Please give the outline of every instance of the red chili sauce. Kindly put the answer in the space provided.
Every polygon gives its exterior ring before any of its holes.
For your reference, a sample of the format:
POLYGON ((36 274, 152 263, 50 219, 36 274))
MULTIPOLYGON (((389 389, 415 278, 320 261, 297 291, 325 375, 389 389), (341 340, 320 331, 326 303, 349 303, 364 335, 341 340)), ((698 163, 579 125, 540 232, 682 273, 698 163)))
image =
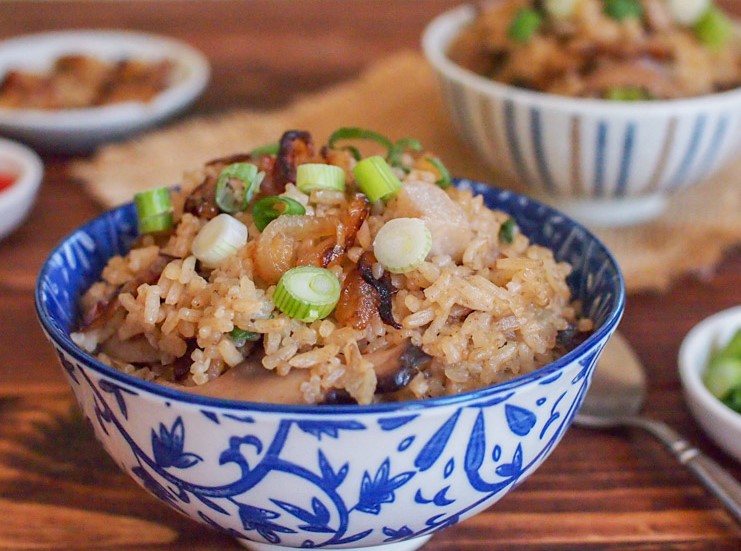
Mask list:
POLYGON ((5 191, 3 190, 10 188, 14 184, 17 179, 17 175, 10 172, 0 171, 0 192, 5 191))

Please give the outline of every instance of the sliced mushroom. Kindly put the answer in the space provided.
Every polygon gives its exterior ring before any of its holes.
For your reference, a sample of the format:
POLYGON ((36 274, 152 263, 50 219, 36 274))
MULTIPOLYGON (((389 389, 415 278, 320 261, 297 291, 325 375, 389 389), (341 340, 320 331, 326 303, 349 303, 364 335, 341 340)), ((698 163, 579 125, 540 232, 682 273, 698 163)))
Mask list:
POLYGON ((424 371, 431 360, 431 356, 422 351, 423 350, 407 341, 389 349, 375 352, 363 357, 373 364, 377 379, 376 394, 384 394, 396 392, 406 387, 417 374, 424 371))
POLYGON ((100 345, 100 350, 107 355, 123 362, 134 364, 153 364, 160 362, 160 357, 158 352, 143 335, 141 335, 124 340, 119 339, 115 333, 100 345))
POLYGON ((263 367, 257 354, 249 357, 243 362, 225 372, 215 379, 205 384, 197 386, 185 386, 172 383, 163 383, 168 386, 199 395, 228 399, 266 403, 287 404, 305 404, 301 387, 304 382, 308 381, 310 374, 309 370, 293 369, 286 376, 281 376, 263 367))

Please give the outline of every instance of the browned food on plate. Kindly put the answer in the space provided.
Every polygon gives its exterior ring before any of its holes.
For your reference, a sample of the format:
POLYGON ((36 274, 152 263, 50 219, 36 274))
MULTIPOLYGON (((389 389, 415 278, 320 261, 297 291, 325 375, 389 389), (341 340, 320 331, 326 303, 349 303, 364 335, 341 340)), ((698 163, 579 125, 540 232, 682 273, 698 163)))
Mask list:
POLYGON ((47 72, 33 72, 19 68, 8 71, 0 83, 0 107, 11 108, 55 110, 93 107, 124 102, 148 102, 172 84, 174 66, 170 60, 147 61, 139 59, 123 59, 111 62, 88 55, 70 54, 58 57, 47 72))

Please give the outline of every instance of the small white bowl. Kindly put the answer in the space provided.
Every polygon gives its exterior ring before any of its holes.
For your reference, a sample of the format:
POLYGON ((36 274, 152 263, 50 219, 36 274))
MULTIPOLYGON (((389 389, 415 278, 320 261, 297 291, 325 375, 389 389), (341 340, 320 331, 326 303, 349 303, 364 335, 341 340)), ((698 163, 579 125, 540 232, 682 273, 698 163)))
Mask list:
POLYGON ((694 98, 666 101, 622 102, 561 96, 527 90, 496 82, 459 66, 447 57, 448 47, 461 30, 474 19, 476 11, 472 5, 463 5, 441 14, 427 26, 422 41, 425 54, 438 76, 450 115, 459 133, 500 176, 527 184, 529 192, 583 222, 604 227, 634 224, 653 218, 664 210, 669 195, 702 181, 725 165, 741 149, 741 89, 694 98))
POLYGON ((712 352, 726 344, 741 326, 741 306, 736 306, 713 315, 696 325, 686 336, 680 348, 678 360, 680 377, 687 402, 693 415, 699 424, 718 445, 741 463, 741 415, 726 406, 707 389, 703 381, 703 376, 712 352))
POLYGON ((27 216, 33 204, 43 177, 44 170, 42 161, 34 152, 27 147, 12 141, 0 138, 0 172, 13 174, 16 178, 13 184, 0 192, 0 240, 11 233, 27 216))
POLYGON ((11 69, 41 72, 48 70, 57 58, 66 54, 84 54, 111 61, 127 57, 145 60, 170 59, 175 65, 173 83, 148 102, 128 102, 89 108, 54 110, 0 108, 0 132, 47 152, 72 154, 88 152, 101 143, 123 138, 163 121, 186 108, 202 93, 210 77, 210 64, 201 52, 179 41, 163 37, 135 32, 98 30, 94 31, 71 31, 34 34, 3 41, 0 45, 0 78, 11 69))

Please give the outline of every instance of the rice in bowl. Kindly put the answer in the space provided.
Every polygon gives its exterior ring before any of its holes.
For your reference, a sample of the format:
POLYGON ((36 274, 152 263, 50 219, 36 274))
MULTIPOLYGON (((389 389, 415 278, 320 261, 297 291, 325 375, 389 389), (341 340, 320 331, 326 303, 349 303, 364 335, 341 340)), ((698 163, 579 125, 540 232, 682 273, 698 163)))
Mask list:
MULTIPOLYGON (((282 403, 372 403, 449 395, 484 387, 534 370, 560 357, 592 329, 592 322, 582 317, 566 282, 571 266, 555 260, 551 250, 531 243, 506 213, 487 208, 482 197, 451 186, 441 162, 412 139, 392 142, 371 132, 343 128, 318 150, 307 132, 288 131, 275 147, 210 162, 200 171, 186 175, 179 191, 171 193, 173 225, 143 234, 125 256, 115 256, 81 299, 82 320, 73 342, 105 363, 129 374, 194 392, 227 398, 282 403), (313 266, 330 272, 340 284, 339 299, 326 315, 301 320, 276 298, 286 272, 300 266, 313 266), (371 137, 386 148, 386 165, 402 185, 381 198, 361 183, 357 149, 338 145, 342 137, 371 137), (385 260, 379 232, 393 220, 418 220, 430 242, 411 266, 396 266, 385 260), (194 243, 205 227, 222 215, 246 228, 246 241, 215 263, 194 243), (236 210, 228 199, 217 200, 217 182, 236 164, 248 164, 264 175, 246 201, 250 185, 241 185, 238 177, 227 178, 227 190, 239 199, 236 210), (333 165, 343 173, 344 186, 310 186, 296 178, 301 165, 333 165), (281 205, 299 204, 304 213, 272 212, 275 218, 266 222, 256 203, 278 197, 281 205)), ((420 241, 413 238, 410 246, 417 249, 420 241)), ((392 246, 391 254, 405 254, 392 246)))

